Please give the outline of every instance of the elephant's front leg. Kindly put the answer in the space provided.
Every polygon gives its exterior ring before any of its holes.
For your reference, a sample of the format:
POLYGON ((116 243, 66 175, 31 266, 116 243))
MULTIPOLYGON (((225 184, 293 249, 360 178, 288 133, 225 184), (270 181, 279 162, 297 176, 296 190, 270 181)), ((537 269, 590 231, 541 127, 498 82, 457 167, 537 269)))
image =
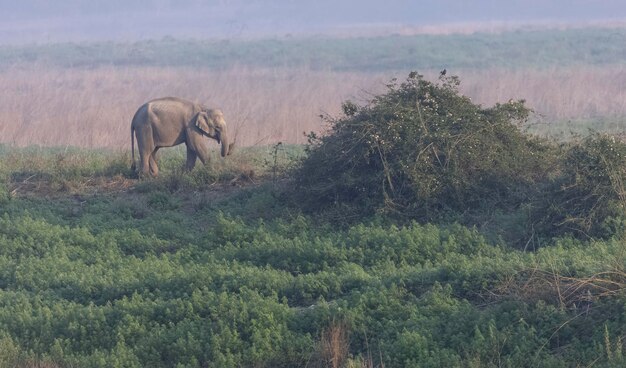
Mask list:
POLYGON ((196 162, 197 156, 193 149, 191 149, 188 144, 187 147, 187 155, 185 167, 186 170, 191 171, 194 167, 196 162))
POLYGON ((200 160, 204 165, 208 164, 210 160, 208 145, 204 144, 199 144, 196 150, 196 153, 200 160))
POLYGON ((187 167, 190 171, 192 169, 195 163, 196 158, 199 158, 203 164, 207 164, 209 161, 209 152, 207 142, 202 141, 202 136, 198 134, 199 135, 194 135, 189 138, 186 143, 187 149, 187 167))

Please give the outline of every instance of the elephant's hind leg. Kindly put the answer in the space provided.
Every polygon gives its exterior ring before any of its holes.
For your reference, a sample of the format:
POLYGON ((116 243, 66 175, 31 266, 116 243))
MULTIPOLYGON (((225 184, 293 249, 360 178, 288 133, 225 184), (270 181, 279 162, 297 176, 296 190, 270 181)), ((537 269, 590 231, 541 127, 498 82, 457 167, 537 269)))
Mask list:
POLYGON ((159 147, 156 147, 152 153, 150 154, 149 163, 150 174, 155 177, 158 176, 159 171, 157 163, 157 152, 159 149, 159 147))
POLYGON ((140 162, 140 167, 141 171, 140 175, 148 175, 151 173, 150 166, 151 153, 153 152, 154 148, 154 143, 152 133, 152 128, 148 125, 141 125, 136 128, 137 145, 139 150, 140 162))
POLYGON ((141 168, 141 175, 146 175, 150 173, 150 155, 148 154, 140 154, 141 168))

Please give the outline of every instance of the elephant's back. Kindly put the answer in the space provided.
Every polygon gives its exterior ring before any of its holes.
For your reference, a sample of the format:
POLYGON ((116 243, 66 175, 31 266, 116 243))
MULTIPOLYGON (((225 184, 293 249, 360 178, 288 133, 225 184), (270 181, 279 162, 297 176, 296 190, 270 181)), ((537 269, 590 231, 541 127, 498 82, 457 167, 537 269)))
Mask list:
POLYGON ((192 110, 198 105, 191 101, 184 99, 176 97, 162 97, 164 98, 159 98, 148 101, 145 105, 149 105, 152 110, 163 110, 165 111, 174 110, 178 111, 186 109, 192 110))
POLYGON ((196 113, 197 108, 192 102, 177 98, 170 97, 166 98, 156 99, 146 103, 146 109, 147 113, 151 118, 177 125, 182 124, 190 120, 192 116, 196 113))

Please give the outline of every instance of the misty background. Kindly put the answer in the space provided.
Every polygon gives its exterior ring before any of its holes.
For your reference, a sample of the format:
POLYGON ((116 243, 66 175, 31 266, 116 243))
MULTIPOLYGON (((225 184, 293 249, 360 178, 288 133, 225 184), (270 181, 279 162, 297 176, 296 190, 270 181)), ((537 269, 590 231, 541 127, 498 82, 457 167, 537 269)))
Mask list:
POLYGON ((54 1, 40 0, 11 1, 0 0, 0 44, 38 43, 95 40, 128 40, 159 39, 164 37, 210 39, 236 38, 283 37, 314 34, 359 35, 428 31, 428 27, 439 25, 464 26, 481 24, 485 28, 529 24, 550 25, 623 22, 626 18, 626 3, 622 0, 476 0, 470 1, 448 0, 433 1, 417 0, 389 0, 385 1, 339 0, 298 1, 290 0, 215 0, 211 1, 189 0, 121 0, 99 1, 69 0, 54 1))

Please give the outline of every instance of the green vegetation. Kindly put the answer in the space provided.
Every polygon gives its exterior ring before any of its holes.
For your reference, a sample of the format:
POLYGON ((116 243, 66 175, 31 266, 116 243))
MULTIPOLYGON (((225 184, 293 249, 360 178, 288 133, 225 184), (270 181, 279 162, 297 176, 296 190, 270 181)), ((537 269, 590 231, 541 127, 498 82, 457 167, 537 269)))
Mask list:
POLYGON ((531 112, 522 101, 512 101, 485 109, 458 93, 458 77, 440 76, 439 83, 433 83, 412 72, 406 82, 388 84, 388 93, 376 97, 365 107, 349 102, 343 103, 344 115, 341 119, 328 119, 331 126, 330 134, 321 137, 311 134, 308 158, 302 164, 295 176, 298 189, 295 195, 306 211, 314 213, 321 211, 327 216, 360 221, 363 215, 382 214, 400 221, 414 219, 427 222, 456 221, 472 226, 481 226, 500 235, 516 238, 520 245, 528 244, 526 239, 567 235, 600 237, 611 236, 622 224, 626 194, 626 145, 613 137, 593 133, 583 140, 561 143, 540 139, 520 130, 531 112))
POLYGON ((624 322, 623 299, 601 298, 605 283, 624 281, 622 272, 599 277, 584 283, 591 295, 578 291, 572 279, 600 275, 612 263, 623 270, 623 241, 586 244, 564 240, 533 255, 489 244, 475 231, 459 226, 442 227, 413 224, 402 228, 361 224, 344 231, 330 232, 315 228, 304 218, 251 225, 220 215, 190 243, 163 234, 156 236, 132 228, 140 221, 160 222, 160 226, 190 229, 191 220, 159 215, 152 208, 143 220, 127 220, 126 225, 111 230, 105 225, 116 206, 107 206, 108 214, 98 210, 100 226, 63 226, 39 219, 32 213, 6 214, 0 219, 3 285, 0 295, 0 323, 5 361, 33 358, 65 365, 89 367, 132 366, 301 366, 325 357, 317 342, 322 330, 340 320, 350 332, 350 359, 366 359, 370 353, 387 366, 525 366, 534 363, 543 366, 566 366, 598 360, 614 367, 625 363, 620 351, 624 322), (559 287, 568 293, 560 296, 559 287))
POLYGON ((463 68, 476 68, 505 67, 509 68, 530 67, 542 68, 551 66, 623 64, 626 56, 622 46, 626 37, 626 28, 586 28, 580 29, 504 32, 500 33, 478 33, 467 35, 434 35, 392 36, 348 39, 321 37, 240 41, 210 41, 166 39, 131 43, 118 43, 108 42, 77 44, 71 43, 0 47, 0 66, 37 62, 68 67, 103 65, 182 66, 226 68, 234 64, 265 67, 309 67, 315 69, 374 71, 420 69, 463 68))
POLYGON ((608 136, 594 135, 584 140, 562 143, 538 140, 520 131, 516 123, 528 114, 522 102, 512 102, 485 109, 458 95, 456 77, 444 77, 432 84, 413 72, 405 82, 390 84, 388 93, 377 97, 367 106, 344 103, 345 116, 334 121, 328 136, 313 139, 304 157, 301 148, 283 146, 243 149, 223 160, 215 156, 211 164, 187 174, 178 170, 184 161, 182 149, 164 152, 160 179, 134 179, 128 154, 103 151, 20 149, 0 148, 0 366, 161 367, 518 367, 625 366, 624 341, 626 334, 626 233, 623 226, 626 145, 608 136))

